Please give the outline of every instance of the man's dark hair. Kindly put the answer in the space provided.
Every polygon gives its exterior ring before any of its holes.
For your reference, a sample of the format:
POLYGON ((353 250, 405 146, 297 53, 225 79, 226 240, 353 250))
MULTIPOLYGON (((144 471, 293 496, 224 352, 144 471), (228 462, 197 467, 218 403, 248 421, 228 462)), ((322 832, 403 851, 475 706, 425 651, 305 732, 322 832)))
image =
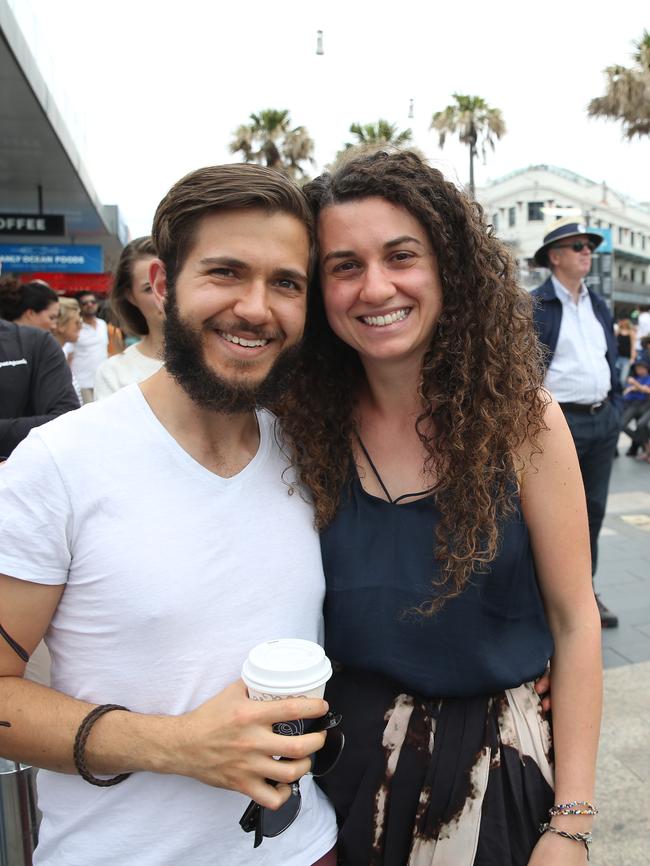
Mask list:
POLYGON ((282 173, 262 166, 243 163, 207 167, 194 171, 178 181, 161 201, 154 216, 152 238, 158 255, 164 264, 168 281, 173 283, 182 267, 193 242, 197 224, 207 214, 220 210, 231 210, 247 208, 259 208, 269 213, 287 213, 297 218, 307 229, 310 240, 310 262, 313 261, 314 241, 313 217, 299 187, 282 173))
POLYGON ((96 293, 91 290, 82 290, 74 294, 75 299, 81 304, 82 298, 89 296, 92 296, 96 300, 97 298, 96 293))

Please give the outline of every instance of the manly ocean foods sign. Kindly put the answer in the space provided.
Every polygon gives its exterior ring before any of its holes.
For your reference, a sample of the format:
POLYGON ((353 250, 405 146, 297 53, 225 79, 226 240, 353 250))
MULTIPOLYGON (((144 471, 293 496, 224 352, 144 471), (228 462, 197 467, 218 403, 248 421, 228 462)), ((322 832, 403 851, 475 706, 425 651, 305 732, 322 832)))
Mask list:
POLYGON ((26 235, 65 236, 65 219, 63 215, 44 215, 0 213, 0 235, 26 235))
POLYGON ((103 251, 101 246, 97 245, 8 245, 0 244, 0 260, 3 272, 54 272, 103 273, 103 251))

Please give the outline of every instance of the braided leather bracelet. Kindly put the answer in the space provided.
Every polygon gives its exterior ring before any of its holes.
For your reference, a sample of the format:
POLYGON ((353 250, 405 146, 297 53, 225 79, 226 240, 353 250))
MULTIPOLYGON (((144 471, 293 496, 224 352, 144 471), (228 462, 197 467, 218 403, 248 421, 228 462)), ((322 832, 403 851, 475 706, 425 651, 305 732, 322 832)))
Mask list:
POLYGON ((541 834, 549 832, 570 840, 582 843, 586 850, 588 862, 589 860, 589 844, 593 841, 592 832, 586 832, 570 833, 555 827, 548 823, 542 823, 539 828, 541 834))
POLYGON ((115 785, 127 779, 132 773, 123 773, 108 779, 99 779, 88 770, 85 759, 85 748, 88 737, 93 726, 101 716, 116 710, 130 712, 125 706, 111 704, 96 706, 82 721, 77 731, 74 743, 73 754, 74 765, 80 776, 90 784, 101 787, 107 787, 115 785))

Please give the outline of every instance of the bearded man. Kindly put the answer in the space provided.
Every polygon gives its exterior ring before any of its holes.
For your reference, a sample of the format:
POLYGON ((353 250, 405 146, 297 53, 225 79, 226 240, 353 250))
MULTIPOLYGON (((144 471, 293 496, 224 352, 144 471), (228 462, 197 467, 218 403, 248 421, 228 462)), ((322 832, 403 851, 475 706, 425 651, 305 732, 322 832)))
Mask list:
POLYGON ((274 722, 323 716, 328 705, 317 699, 251 702, 238 675, 250 647, 276 636, 320 640, 324 584, 319 545, 308 503, 289 494, 287 462, 274 437, 274 418, 258 408, 277 393, 290 370, 303 333, 313 237, 312 217, 297 186, 273 170, 245 164, 201 169, 180 180, 157 207, 152 234, 159 256, 151 265, 149 282, 166 311, 164 367, 149 379, 31 432, 0 472, 0 755, 38 766, 39 806, 44 814, 34 863, 38 866, 100 866, 131 862, 140 866, 239 864, 300 866, 333 862, 336 829, 333 811, 308 775, 311 754, 324 744, 323 732, 283 738, 271 730, 274 722), (300 778, 302 809, 288 832, 269 839, 256 851, 237 823, 249 799, 275 810, 297 792, 289 785, 300 778), (23 679, 25 662, 44 635, 53 660, 51 689, 23 679))

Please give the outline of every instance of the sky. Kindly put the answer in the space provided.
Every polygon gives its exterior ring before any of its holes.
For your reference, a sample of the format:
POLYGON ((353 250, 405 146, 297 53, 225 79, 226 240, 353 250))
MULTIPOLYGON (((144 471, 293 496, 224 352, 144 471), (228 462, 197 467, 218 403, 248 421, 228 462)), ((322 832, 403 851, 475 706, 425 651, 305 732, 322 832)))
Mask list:
POLYGON ((253 113, 265 108, 289 109, 293 125, 304 125, 316 143, 314 175, 326 165, 349 137, 349 124, 373 122, 382 117, 414 132, 414 143, 448 178, 468 183, 468 149, 449 139, 442 151, 430 126, 432 114, 448 105, 454 92, 478 95, 502 111, 508 132, 476 167, 477 185, 535 163, 561 166, 640 200, 650 202, 650 139, 625 142, 616 123, 586 118, 586 103, 604 92, 603 68, 613 64, 632 65, 633 44, 650 25, 649 0, 581 3, 553 0, 543 3, 416 0, 386 3, 381 0, 246 0, 175 0, 9 0, 69 126, 98 195, 105 204, 118 204, 133 236, 148 234, 157 203, 177 179, 200 166, 240 160, 227 149, 235 129, 253 113), (324 55, 316 55, 316 30, 323 30, 324 55), (407 117, 411 98, 415 117, 407 117))

